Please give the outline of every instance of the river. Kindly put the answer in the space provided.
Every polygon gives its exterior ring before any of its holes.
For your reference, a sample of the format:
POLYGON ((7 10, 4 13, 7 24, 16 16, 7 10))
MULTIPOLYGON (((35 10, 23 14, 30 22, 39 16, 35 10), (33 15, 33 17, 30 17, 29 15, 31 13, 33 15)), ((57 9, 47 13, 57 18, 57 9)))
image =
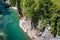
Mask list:
POLYGON ((7 35, 7 40, 29 40, 29 38, 25 32, 24 34, 24 32, 19 26, 19 20, 17 11, 10 8, 6 9, 5 10, 3 13, 3 21, 4 25, 3 25, 6 33, 7 35))

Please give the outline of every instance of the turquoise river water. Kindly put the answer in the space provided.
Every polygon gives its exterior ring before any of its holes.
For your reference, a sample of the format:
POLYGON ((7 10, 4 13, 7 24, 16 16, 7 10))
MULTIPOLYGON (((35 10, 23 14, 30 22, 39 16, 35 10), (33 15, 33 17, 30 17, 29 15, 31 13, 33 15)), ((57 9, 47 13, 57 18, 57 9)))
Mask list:
POLYGON ((25 32, 19 27, 19 20, 17 11, 10 8, 8 8, 8 10, 7 8, 5 12, 3 12, 3 21, 4 25, 3 25, 5 29, 7 36, 7 40, 29 40, 29 37, 25 34, 27 33, 23 33, 25 32))

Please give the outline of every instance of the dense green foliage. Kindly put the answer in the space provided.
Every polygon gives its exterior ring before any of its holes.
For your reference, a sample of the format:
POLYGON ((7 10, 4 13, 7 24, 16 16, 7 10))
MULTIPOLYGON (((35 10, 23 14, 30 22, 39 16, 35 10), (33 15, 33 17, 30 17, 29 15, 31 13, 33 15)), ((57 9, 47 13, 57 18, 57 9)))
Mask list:
POLYGON ((10 0, 10 2, 11 6, 15 6, 16 4, 16 0, 10 0))
MULTIPOLYGON (((60 19, 59 19, 60 18, 60 11, 58 7, 57 3, 54 3, 54 1, 51 0, 21 0, 19 3, 20 3, 20 8, 22 9, 20 10, 23 13, 24 16, 26 16, 26 17, 31 18, 31 23, 34 26, 34 28, 37 28, 37 25, 38 25, 40 19, 40 25, 38 29, 42 31, 44 30, 44 28, 47 26, 48 23, 51 26, 51 32, 53 35, 56 36, 57 33, 60 36, 60 19)), ((56 1, 55 1, 56 2, 56 1)), ((15 3, 14 4, 15 4, 15 3)), ((59 7, 60 7, 60 6, 59 7)))

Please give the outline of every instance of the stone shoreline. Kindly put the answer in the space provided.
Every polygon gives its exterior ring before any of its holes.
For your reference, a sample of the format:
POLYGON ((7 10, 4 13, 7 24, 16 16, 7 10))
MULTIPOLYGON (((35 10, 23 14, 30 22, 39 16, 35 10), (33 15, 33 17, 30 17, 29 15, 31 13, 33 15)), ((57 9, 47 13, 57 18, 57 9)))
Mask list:
POLYGON ((26 20, 25 16, 24 18, 21 18, 19 22, 19 26, 25 31, 23 32, 26 32, 31 39, 34 40, 52 40, 53 36, 52 35, 48 29, 47 27, 44 31, 45 32, 40 32, 39 30, 35 29, 30 29, 32 28, 31 25, 31 21, 30 20, 26 20))

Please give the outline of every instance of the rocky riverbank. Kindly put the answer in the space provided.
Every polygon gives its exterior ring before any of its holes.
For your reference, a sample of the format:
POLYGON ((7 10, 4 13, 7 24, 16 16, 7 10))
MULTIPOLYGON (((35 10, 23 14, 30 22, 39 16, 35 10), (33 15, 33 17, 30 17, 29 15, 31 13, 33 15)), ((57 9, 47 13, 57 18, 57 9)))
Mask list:
POLYGON ((25 16, 24 18, 21 18, 19 22, 19 26, 25 31, 23 32, 26 32, 32 40, 52 40, 53 38, 53 37, 48 27, 45 28, 44 32, 41 32, 37 29, 33 29, 35 28, 31 29, 32 27, 31 26, 31 21, 30 20, 26 20, 25 16))

